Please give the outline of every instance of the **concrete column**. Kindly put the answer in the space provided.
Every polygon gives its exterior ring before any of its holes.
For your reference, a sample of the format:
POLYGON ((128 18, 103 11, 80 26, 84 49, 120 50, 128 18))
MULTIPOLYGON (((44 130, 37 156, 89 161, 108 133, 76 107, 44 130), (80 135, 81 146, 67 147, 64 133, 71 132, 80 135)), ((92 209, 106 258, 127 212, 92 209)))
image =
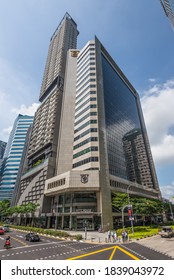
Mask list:
POLYGON ((51 216, 47 217, 47 228, 50 228, 51 222, 51 217, 49 217, 51 216))

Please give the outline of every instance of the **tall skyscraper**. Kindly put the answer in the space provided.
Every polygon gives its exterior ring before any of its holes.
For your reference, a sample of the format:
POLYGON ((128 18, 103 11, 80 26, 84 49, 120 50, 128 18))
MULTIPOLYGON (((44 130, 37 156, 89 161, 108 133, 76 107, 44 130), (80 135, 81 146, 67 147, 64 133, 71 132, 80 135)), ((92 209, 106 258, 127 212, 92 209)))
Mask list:
POLYGON ((161 3, 163 8, 166 15, 169 19, 174 30, 174 0, 160 0, 161 3))
POLYGON ((4 158, 5 162, 4 166, 0 183, 0 200, 2 200, 6 199, 11 200, 13 195, 14 188, 20 164, 23 151, 23 148, 25 143, 27 131, 29 127, 33 122, 33 117, 19 114, 14 123, 13 128, 10 135, 9 140, 7 144, 5 153, 4 154, 4 158))
POLYGON ((37 216, 41 223, 48 227, 75 229, 82 229, 85 223, 89 229, 97 229, 100 225, 105 229, 113 226, 112 197, 112 192, 127 192, 128 188, 130 193, 146 197, 160 199, 161 197, 146 130, 143 117, 138 94, 134 88, 97 38, 88 42, 81 51, 76 49, 77 26, 67 13, 56 31, 52 36, 40 96, 41 105, 36 114, 28 152, 29 166, 28 172, 22 174, 20 187, 21 195, 18 204, 22 204, 30 202, 40 202, 40 211, 37 216), (54 75, 52 67, 56 67, 56 60, 61 64, 56 68, 63 70, 54 75), (63 42, 68 42, 65 53, 62 47, 62 35, 65 38, 63 42), (62 52, 63 61, 58 55, 62 52))
POLYGON ((78 32, 76 23, 67 12, 51 37, 46 64, 39 99, 41 103, 35 115, 28 152, 28 170, 21 178, 20 189, 21 197, 18 203, 39 202, 42 209, 43 201, 43 195, 45 184, 45 180, 55 175, 55 170, 57 151, 59 145, 60 127, 60 123, 62 107, 62 102, 64 83, 67 52, 71 48, 76 48, 78 32))

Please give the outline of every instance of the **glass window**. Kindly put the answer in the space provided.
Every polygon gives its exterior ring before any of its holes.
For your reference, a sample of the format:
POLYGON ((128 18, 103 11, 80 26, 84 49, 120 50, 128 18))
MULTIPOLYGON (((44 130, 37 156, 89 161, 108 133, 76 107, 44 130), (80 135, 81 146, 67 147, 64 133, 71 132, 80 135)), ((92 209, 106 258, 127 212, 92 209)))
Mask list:
POLYGON ((104 99, 106 122, 106 126, 107 146, 108 154, 109 168, 110 174, 123 178, 128 179, 127 166, 124 147, 123 139, 126 134, 134 129, 141 129, 138 111, 136 98, 135 96, 120 77, 116 71, 106 59, 102 54, 103 77, 104 93, 104 99))

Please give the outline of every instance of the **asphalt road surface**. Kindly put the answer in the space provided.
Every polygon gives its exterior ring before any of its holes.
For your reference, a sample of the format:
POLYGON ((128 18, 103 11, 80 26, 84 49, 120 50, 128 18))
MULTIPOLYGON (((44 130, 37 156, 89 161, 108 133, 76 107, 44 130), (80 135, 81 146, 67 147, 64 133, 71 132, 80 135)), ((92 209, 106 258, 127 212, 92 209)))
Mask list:
POLYGON ((125 244, 100 244, 58 239, 53 237, 41 236, 41 242, 30 242, 25 240, 26 233, 14 230, 10 232, 12 248, 7 250, 3 248, 5 241, 5 239, 8 234, 4 235, 0 235, 0 259, 3 260, 172 260, 173 258, 167 255, 147 247, 143 245, 136 242, 132 242, 125 244))

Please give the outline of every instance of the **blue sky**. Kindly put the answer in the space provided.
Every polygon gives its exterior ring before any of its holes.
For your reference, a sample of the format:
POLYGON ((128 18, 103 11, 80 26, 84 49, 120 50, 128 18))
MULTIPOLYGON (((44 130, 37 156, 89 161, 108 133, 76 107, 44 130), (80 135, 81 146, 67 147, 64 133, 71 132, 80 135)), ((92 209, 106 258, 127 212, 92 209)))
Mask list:
POLYGON ((78 48, 82 47, 96 35, 136 89, 139 92, 152 151, 160 187, 164 196, 169 198, 174 195, 174 79, 174 31, 164 13, 159 0, 148 0, 144 1, 136 0, 94 0, 7 0, 0 0, 0 35, 1 39, 0 46, 0 140, 8 141, 9 132, 18 113, 33 114, 38 106, 38 99, 50 38, 66 11, 71 15, 76 22, 80 33, 78 39, 78 48))

